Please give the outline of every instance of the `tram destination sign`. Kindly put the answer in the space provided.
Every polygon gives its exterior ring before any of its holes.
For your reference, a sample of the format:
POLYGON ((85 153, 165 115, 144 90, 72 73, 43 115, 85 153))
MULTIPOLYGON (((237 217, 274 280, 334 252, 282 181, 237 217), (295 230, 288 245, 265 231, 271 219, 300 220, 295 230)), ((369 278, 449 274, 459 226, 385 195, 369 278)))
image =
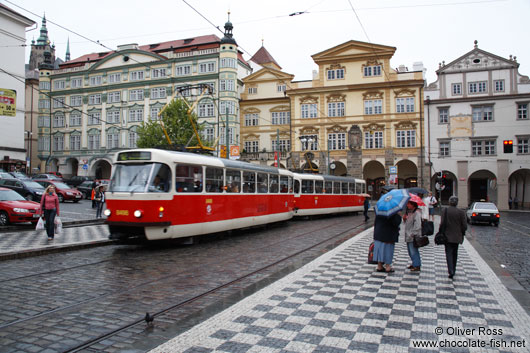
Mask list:
POLYGON ((118 154, 117 162, 118 161, 136 161, 147 160, 151 160, 151 152, 143 151, 133 151, 129 152, 122 152, 118 154))

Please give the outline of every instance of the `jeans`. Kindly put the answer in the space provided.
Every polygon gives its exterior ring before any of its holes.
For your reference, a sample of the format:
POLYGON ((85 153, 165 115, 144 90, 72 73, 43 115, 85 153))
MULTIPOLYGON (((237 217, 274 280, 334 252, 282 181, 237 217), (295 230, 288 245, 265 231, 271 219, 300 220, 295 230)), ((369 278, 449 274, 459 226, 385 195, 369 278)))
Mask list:
POLYGON ((45 209, 44 212, 45 227, 47 234, 49 238, 54 238, 55 226, 55 225, 56 209, 45 209))
POLYGON ((454 276, 455 274, 457 259, 458 250, 459 244, 457 243, 448 243, 446 244, 445 245, 445 249, 447 265, 449 275, 454 276))
POLYGON ((419 249, 415 247, 413 242, 408 242, 407 245, 408 252, 410 257, 412 261, 412 266, 415 267, 421 267, 421 259, 419 251, 419 249))
POLYGON ((104 202, 98 201, 96 201, 97 210, 96 211, 96 218, 100 218, 102 217, 102 213, 104 202))

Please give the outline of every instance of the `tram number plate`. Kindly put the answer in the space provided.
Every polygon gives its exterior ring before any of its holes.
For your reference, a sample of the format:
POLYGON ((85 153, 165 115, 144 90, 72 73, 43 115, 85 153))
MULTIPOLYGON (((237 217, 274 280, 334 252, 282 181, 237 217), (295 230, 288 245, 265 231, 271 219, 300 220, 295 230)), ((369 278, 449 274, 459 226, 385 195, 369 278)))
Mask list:
POLYGON ((116 210, 116 215, 119 216, 127 216, 129 215, 129 211, 127 210, 116 210))

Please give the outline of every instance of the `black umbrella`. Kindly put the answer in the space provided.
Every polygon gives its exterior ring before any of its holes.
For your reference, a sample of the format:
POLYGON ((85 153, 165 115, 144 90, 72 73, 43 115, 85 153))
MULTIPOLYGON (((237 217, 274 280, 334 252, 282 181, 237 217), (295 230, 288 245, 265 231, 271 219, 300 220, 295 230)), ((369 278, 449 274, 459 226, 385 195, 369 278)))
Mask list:
POLYGON ((417 187, 411 187, 407 189, 408 191, 417 195, 419 194, 426 195, 430 192, 429 191, 423 188, 417 187))

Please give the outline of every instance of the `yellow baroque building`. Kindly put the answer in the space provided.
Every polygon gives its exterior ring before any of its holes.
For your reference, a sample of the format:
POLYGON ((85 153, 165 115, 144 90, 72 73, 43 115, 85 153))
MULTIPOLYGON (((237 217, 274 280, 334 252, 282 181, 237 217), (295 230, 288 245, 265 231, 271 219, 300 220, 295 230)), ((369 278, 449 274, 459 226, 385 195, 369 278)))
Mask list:
POLYGON ((429 180, 423 152, 425 145, 423 122, 423 68, 419 65, 410 71, 404 67, 392 69, 389 63, 397 48, 351 40, 313 55, 313 60, 318 66, 318 71, 313 73, 313 79, 308 81, 293 81, 294 76, 284 72, 268 52, 262 47, 251 60, 251 64, 259 64, 260 69, 243 79, 244 89, 240 104, 242 158, 252 162, 273 165, 277 155, 279 165, 292 170, 354 176, 368 180, 368 191, 378 198, 382 186, 393 184, 400 187, 425 186, 429 180))

